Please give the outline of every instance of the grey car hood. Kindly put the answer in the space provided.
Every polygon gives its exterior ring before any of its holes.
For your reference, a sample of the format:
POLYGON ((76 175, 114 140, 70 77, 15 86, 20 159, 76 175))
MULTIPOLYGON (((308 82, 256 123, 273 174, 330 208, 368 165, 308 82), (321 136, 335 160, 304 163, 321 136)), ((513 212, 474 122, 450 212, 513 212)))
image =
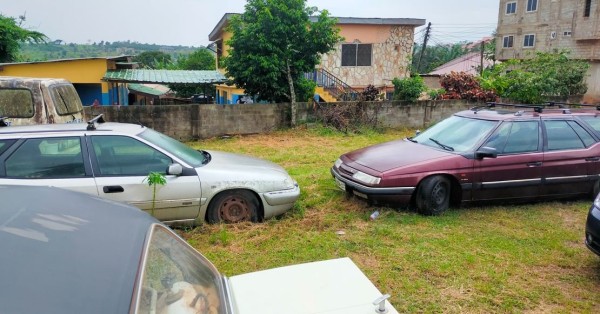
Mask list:
MULTIPOLYGON (((340 258, 331 260, 295 265, 272 269, 234 276, 228 279, 236 313, 243 314, 247 313, 276 314, 285 313, 290 314, 313 313, 342 314, 374 314, 377 307, 371 303, 382 295, 379 291, 354 263, 348 258, 340 258)), ((398 313, 395 309, 386 301, 387 313, 398 313)))
POLYGON ((284 173, 287 177, 287 173, 284 168, 272 162, 262 159, 239 154, 218 151, 206 150, 211 156, 211 161, 204 167, 218 167, 222 169, 240 169, 261 171, 270 170, 284 173))

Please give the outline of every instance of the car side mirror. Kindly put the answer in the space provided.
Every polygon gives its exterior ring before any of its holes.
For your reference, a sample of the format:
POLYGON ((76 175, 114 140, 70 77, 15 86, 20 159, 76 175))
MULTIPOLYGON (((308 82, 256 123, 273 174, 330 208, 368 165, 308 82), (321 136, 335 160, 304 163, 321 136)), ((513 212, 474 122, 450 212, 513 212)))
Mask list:
POLYGON ((170 164, 167 169, 167 175, 173 175, 177 176, 181 175, 183 171, 183 168, 180 164, 176 163, 172 163, 174 164, 170 164))
POLYGON ((475 157, 476 159, 491 158, 497 158, 497 156, 498 154, 496 149, 491 147, 481 147, 480 149, 475 152, 475 157))

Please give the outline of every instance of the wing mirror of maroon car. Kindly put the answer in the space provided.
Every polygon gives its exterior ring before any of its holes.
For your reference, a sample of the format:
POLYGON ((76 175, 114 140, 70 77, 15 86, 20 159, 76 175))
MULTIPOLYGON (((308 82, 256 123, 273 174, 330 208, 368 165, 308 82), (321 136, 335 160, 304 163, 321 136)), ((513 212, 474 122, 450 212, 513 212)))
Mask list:
POLYGON ((495 148, 489 147, 481 147, 480 149, 475 152, 475 157, 476 159, 491 158, 496 158, 497 156, 497 151, 495 148))
POLYGON ((172 163, 174 164, 170 164, 167 169, 167 174, 169 175, 173 175, 178 176, 182 174, 183 170, 183 169, 182 165, 177 163, 172 163))

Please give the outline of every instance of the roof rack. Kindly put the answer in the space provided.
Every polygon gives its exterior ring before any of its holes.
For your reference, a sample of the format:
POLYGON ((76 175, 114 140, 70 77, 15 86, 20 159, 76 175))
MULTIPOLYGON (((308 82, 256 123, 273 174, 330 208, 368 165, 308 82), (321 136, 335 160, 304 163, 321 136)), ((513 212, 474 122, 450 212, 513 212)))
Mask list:
POLYGON ((87 121, 88 125, 87 126, 87 130, 96 130, 96 124, 99 123, 105 123, 105 121, 103 118, 103 114, 100 114, 90 120, 87 121))
POLYGON ((545 104, 550 106, 554 105, 558 105, 560 109, 561 108, 564 108, 564 106, 583 107, 592 107, 596 109, 596 110, 600 110, 600 104, 589 104, 577 103, 557 102, 546 102, 545 104))
POLYGON ((5 120, 10 118, 8 117, 0 117, 0 127, 6 127, 11 125, 10 121, 5 120))
POLYGON ((510 104, 493 102, 489 102, 484 106, 478 106, 471 108, 472 111, 477 112, 482 109, 493 108, 497 107, 498 106, 502 107, 523 108, 529 108, 534 110, 535 112, 540 113, 543 111, 544 106, 542 105, 536 105, 514 104, 510 104))

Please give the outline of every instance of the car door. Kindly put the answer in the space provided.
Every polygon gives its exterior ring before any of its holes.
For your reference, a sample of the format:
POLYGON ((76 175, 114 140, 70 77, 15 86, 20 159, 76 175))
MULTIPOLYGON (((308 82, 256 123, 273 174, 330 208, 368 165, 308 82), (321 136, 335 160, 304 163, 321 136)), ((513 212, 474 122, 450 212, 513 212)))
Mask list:
POLYGON ((98 187, 99 195, 116 201, 125 202, 149 212, 162 221, 170 221, 195 219, 199 213, 201 196, 200 181, 195 171, 185 173, 179 176, 171 175, 166 175, 166 168, 175 161, 165 153, 135 138, 123 135, 93 135, 88 138, 95 180, 98 187), (156 185, 156 191, 154 195, 154 187, 148 184, 147 177, 152 172, 157 172, 165 175, 166 181, 164 185, 156 185))
POLYGON ((21 185, 54 186, 91 194, 98 195, 90 164, 84 161, 89 160, 84 142, 80 136, 66 136, 62 137, 47 137, 23 139, 13 142, 5 148, 0 160, 2 167, 0 171, 0 184, 21 185))
POLYGON ((538 197, 542 178, 542 169, 543 157, 541 135, 539 120, 515 121, 504 121, 481 147, 490 147, 496 149, 498 154, 496 158, 485 158, 476 160, 474 165, 475 181, 473 196, 473 200, 495 200, 532 199, 538 197))
POLYGON ((594 173, 592 168, 597 167, 600 155, 598 149, 591 149, 591 146, 596 143, 593 137, 580 125, 576 121, 563 119, 562 120, 552 119, 543 120, 546 137, 543 170, 543 179, 542 195, 548 197, 565 196, 591 193, 594 181, 590 175, 594 173))

